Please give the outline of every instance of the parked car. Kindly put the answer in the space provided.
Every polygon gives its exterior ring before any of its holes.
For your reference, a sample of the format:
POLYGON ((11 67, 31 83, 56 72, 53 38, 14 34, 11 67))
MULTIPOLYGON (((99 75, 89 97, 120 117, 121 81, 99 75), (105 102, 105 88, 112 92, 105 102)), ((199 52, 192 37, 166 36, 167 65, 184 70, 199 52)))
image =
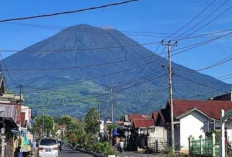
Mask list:
POLYGON ((42 140, 41 138, 41 142, 40 140, 38 151, 39 157, 58 157, 59 146, 56 140, 57 139, 49 138, 43 138, 42 140))

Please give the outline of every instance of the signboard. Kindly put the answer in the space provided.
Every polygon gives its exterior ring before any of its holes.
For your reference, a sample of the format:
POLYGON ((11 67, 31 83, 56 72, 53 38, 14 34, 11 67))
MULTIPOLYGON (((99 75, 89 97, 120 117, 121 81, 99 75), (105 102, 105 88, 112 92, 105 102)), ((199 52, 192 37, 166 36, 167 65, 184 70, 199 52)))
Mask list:
POLYGON ((204 121, 204 132, 209 132, 209 121, 204 121))
POLYGON ((208 121, 204 121, 204 132, 211 132, 215 131, 215 120, 212 120, 208 121))
POLYGON ((209 131, 211 132, 215 131, 215 119, 211 120, 209 122, 209 131))

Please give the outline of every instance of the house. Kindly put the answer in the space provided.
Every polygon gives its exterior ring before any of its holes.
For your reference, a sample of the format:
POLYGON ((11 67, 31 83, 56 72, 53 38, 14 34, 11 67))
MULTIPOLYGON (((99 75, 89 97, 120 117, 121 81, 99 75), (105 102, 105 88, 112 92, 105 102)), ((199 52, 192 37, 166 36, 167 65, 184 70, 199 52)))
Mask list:
MULTIPOLYGON (((195 139, 199 139, 199 137, 205 138, 206 136, 205 128, 207 127, 209 121, 215 120, 215 126, 216 130, 220 131, 220 113, 223 108, 225 111, 232 110, 232 101, 225 101, 203 100, 173 100, 173 108, 174 124, 175 146, 179 148, 181 152, 187 153, 189 148, 188 139, 191 135, 195 139)), ((166 108, 159 110, 157 118, 156 125, 164 127, 167 131, 167 141, 170 145, 171 134, 170 125, 170 105, 168 100, 166 108)), ((232 121, 228 120, 225 125, 227 134, 227 138, 230 143, 232 143, 232 121)))
POLYGON ((32 140, 33 136, 32 135, 28 130, 32 128, 31 125, 31 109, 27 106, 23 106, 22 104, 23 100, 24 100, 22 96, 18 96, 14 94, 8 93, 5 92, 5 82, 2 73, 0 73, 0 127, 2 136, 0 137, 4 137, 6 138, 1 138, 1 143, 4 142, 6 146, 2 149, 2 146, 0 149, 1 150, 4 150, 4 152, 5 156, 9 157, 13 157, 20 144, 20 140, 19 140, 22 133, 23 131, 25 134, 25 136, 29 137, 28 140, 32 140))
POLYGON ((209 99, 211 100, 215 100, 228 101, 232 101, 232 88, 230 92, 230 93, 225 94, 211 98, 209 99))
MULTIPOLYGON (((21 107, 19 102, 18 101, 17 97, 13 94, 6 94, 5 91, 5 84, 4 79, 1 73, 0 74, 0 127, 2 136, 1 137, 1 144, 3 141, 6 145, 4 151, 5 156, 9 156, 9 157, 13 156, 17 146, 15 147, 14 148, 14 144, 17 145, 17 133, 20 126, 21 118, 21 107)), ((2 144, 0 149, 2 150, 2 144)))
POLYGON ((55 130, 57 130, 56 134, 55 132, 56 136, 60 137, 66 134, 65 133, 65 132, 67 128, 65 124, 59 124, 55 125, 55 130))
POLYGON ((25 139, 29 141, 33 141, 33 135, 31 129, 32 131, 32 125, 31 114, 31 110, 29 106, 21 105, 21 125, 20 130, 22 135, 22 132, 25 136, 25 139))
POLYGON ((118 134, 125 139, 126 148, 127 150, 136 151, 145 151, 151 149, 152 149, 153 145, 160 135, 164 134, 163 133, 160 129, 159 131, 159 126, 156 130, 155 125, 155 120, 158 114, 154 112, 153 114, 129 114, 125 115, 125 117, 123 125, 118 126, 118 134))

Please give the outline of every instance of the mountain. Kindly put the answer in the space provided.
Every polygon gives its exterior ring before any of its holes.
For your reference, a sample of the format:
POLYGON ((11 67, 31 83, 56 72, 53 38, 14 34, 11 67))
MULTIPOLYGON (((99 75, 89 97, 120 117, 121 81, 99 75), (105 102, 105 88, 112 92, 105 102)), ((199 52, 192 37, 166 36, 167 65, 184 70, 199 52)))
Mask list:
MULTIPOLYGON (((168 98, 168 88, 167 69, 162 68, 160 64, 168 65, 167 60, 145 48, 115 29, 111 28, 100 28, 87 25, 76 25, 63 30, 51 37, 33 45, 4 59, 4 63, 7 70, 3 68, 4 74, 10 89, 22 83, 27 104, 33 108, 38 110, 39 114, 46 113, 53 115, 69 114, 82 117, 91 106, 97 107, 97 104, 100 102, 103 114, 105 116, 109 115, 110 93, 110 86, 113 86, 113 93, 115 108, 117 115, 130 112, 150 112, 163 106, 168 98)), ((205 99, 218 94, 222 94, 223 91, 229 91, 231 86, 212 77, 197 72, 177 64, 173 63, 174 77, 173 75, 174 95, 175 98, 189 99, 205 99)))

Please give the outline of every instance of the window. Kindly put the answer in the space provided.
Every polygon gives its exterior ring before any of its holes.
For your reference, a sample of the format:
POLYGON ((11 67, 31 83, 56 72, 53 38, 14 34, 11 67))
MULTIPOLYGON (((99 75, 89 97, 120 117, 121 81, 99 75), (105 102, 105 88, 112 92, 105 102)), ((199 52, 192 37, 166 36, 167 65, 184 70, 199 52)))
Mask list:
POLYGON ((40 143, 40 145, 48 145, 46 146, 51 145, 55 145, 56 144, 56 140, 54 139, 42 139, 40 143))

